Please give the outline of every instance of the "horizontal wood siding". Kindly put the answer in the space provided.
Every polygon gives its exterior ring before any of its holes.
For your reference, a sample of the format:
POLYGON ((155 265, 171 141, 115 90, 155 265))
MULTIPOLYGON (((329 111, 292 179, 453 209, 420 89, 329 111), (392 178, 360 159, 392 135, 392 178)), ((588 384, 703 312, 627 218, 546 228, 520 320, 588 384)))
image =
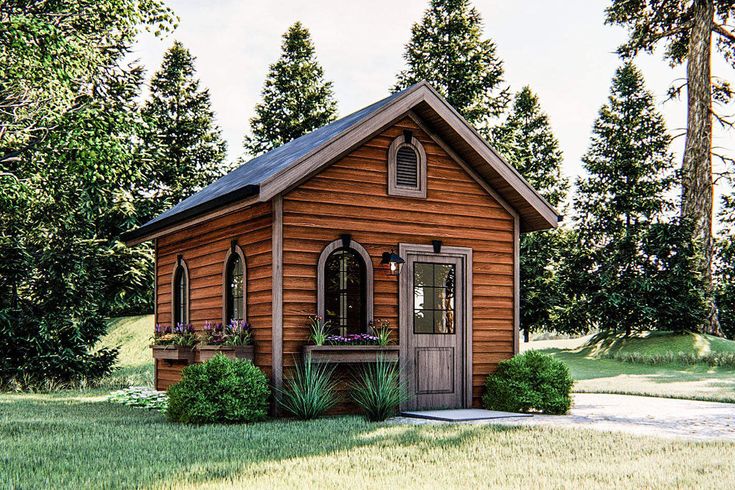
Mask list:
POLYGON ((405 118, 285 195, 283 202, 284 263, 283 284, 283 358, 286 369, 293 366, 308 338, 307 317, 317 312, 317 263, 324 246, 347 232, 367 250, 374 262, 374 317, 390 321, 394 328, 398 326, 398 283, 396 278, 385 275, 380 266, 381 255, 392 248, 397 250, 398 243, 429 244, 435 239, 442 240, 445 246, 472 247, 474 256, 473 273, 473 401, 478 405, 485 377, 496 368, 498 362, 513 356, 513 260, 513 217, 454 160, 410 119, 405 118), (389 197, 387 193, 387 151, 390 143, 409 128, 425 147, 428 163, 428 199, 389 197))
MULTIPOLYGON (((232 240, 236 240, 245 255, 247 284, 247 317, 253 326, 255 343, 255 363, 270 376, 272 345, 271 331, 272 247, 272 213, 270 203, 262 203, 189 227, 159 238, 156 265, 157 294, 156 321, 167 325, 171 323, 171 288, 172 276, 177 257, 180 253, 188 267, 190 282, 190 296, 189 317, 196 330, 201 330, 206 321, 221 322, 223 314, 223 278, 224 262, 232 240)), ((166 361, 158 361, 157 387, 167 387, 171 380, 179 377, 182 366, 176 364, 169 366, 166 361)))

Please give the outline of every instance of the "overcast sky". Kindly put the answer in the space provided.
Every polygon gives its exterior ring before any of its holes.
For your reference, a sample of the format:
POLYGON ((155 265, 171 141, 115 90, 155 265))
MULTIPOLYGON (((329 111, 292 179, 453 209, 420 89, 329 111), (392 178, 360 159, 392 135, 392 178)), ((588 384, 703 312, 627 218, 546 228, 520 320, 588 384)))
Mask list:
MULTIPOLYGON (((310 31, 327 78, 333 81, 340 115, 346 115, 388 95, 396 74, 403 66, 403 47, 409 39, 411 25, 420 19, 429 0, 316 0, 306 1, 168 0, 180 19, 180 25, 174 33, 162 40, 147 34, 142 36, 133 53, 148 68, 148 75, 159 66, 164 52, 175 39, 183 42, 196 58, 196 68, 203 85, 210 89, 214 112, 228 142, 229 158, 234 159, 242 153, 242 141, 269 66, 279 57, 281 36, 292 23, 301 20, 310 31)), ((495 40, 498 55, 504 62, 506 81, 514 92, 528 83, 539 95, 543 109, 547 112, 565 155, 565 171, 572 179, 581 172, 580 158, 586 150, 595 116, 608 95, 611 78, 620 62, 614 51, 625 38, 625 32, 620 28, 604 25, 604 10, 609 0, 527 0, 523 2, 475 0, 474 4, 483 15, 485 36, 495 40)), ((658 101, 673 135, 679 134, 685 126, 686 107, 683 100, 663 103, 667 88, 684 73, 683 68, 672 69, 659 55, 640 57, 637 61, 658 101)), ((717 132, 714 145, 735 148, 735 134, 717 132)), ((720 62, 714 66, 717 73, 733 81, 733 71, 720 62)), ((680 136, 673 145, 678 157, 684 138, 680 136)))

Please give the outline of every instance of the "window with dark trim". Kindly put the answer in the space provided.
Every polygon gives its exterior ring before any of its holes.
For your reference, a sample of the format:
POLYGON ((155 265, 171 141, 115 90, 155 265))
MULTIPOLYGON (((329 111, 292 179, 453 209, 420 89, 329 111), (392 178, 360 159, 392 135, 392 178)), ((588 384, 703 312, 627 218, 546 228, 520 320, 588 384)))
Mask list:
POLYGON ((225 321, 228 323, 233 320, 244 320, 244 265, 240 255, 237 253, 231 253, 227 262, 225 283, 226 293, 226 314, 225 321))
POLYGON ((367 327, 366 286, 366 266, 362 256, 353 249, 343 247, 335 250, 328 256, 324 264, 324 312, 325 320, 331 321, 332 325, 339 329, 340 335, 352 334, 365 332, 367 327))
POLYGON ((173 321, 174 325, 181 323, 188 323, 188 279, 185 267, 183 265, 179 264, 176 269, 173 284, 173 321))

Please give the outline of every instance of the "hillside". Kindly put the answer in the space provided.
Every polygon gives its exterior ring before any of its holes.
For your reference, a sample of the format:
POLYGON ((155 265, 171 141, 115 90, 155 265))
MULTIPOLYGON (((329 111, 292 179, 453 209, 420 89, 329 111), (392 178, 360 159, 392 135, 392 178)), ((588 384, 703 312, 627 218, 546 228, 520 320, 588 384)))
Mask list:
POLYGON ((669 332, 654 332, 637 333, 627 338, 622 334, 607 334, 601 333, 591 337, 583 347, 587 354, 596 357, 617 357, 625 355, 662 356, 681 353, 698 357, 705 357, 712 354, 735 352, 735 341, 709 335, 690 332, 680 334, 669 332))
POLYGON ((119 348, 119 356, 115 371, 112 375, 103 380, 103 387, 115 388, 139 385, 153 385, 153 363, 149 347, 153 329, 153 315, 143 315, 139 316, 123 317, 111 319, 108 324, 108 332, 100 341, 100 347, 119 348))
POLYGON ((539 350, 554 356, 567 364, 575 381, 574 391, 582 392, 633 394, 718 401, 735 402, 735 341, 694 333, 676 334, 669 332, 645 332, 626 338, 621 334, 600 334, 573 339, 548 340, 534 341, 522 345, 522 350, 539 350))

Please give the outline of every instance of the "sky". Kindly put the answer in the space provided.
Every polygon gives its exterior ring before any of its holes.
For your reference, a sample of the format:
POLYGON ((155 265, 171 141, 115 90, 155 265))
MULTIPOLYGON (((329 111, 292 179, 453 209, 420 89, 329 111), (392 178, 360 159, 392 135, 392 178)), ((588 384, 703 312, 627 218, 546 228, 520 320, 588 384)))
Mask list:
MULTIPOLYGON (((228 145, 229 158, 233 160, 242 154, 242 142, 270 64, 276 61, 280 52, 281 36, 291 24, 299 20, 310 30, 327 79, 333 81, 340 115, 344 116, 388 95, 398 72, 404 67, 403 50, 409 39, 411 24, 420 20, 429 0, 317 0, 305 1, 169 0, 168 4, 181 19, 178 28, 164 40, 144 33, 132 52, 147 69, 149 75, 159 67, 165 50, 178 39, 196 56, 196 69, 202 84, 210 90, 213 108, 228 145)), ((614 50, 627 38, 624 28, 604 25, 604 10, 610 0, 526 0, 522 2, 486 0, 473 1, 484 21, 484 35, 496 43, 498 56, 504 61, 506 82, 514 92, 528 84, 539 96, 543 110, 549 115, 552 127, 564 153, 564 171, 572 180, 582 173, 581 158, 588 147, 592 125, 599 109, 608 96, 611 79, 620 61, 614 50)), ((664 101, 668 87, 685 74, 683 67, 671 68, 659 53, 639 57, 636 62, 642 70, 675 139, 672 147, 679 160, 684 142, 683 132, 686 124, 686 100, 664 101)), ((735 132, 716 131, 714 145, 735 150, 735 132)), ((714 74, 735 80, 734 72, 723 61, 715 61, 714 74)))

